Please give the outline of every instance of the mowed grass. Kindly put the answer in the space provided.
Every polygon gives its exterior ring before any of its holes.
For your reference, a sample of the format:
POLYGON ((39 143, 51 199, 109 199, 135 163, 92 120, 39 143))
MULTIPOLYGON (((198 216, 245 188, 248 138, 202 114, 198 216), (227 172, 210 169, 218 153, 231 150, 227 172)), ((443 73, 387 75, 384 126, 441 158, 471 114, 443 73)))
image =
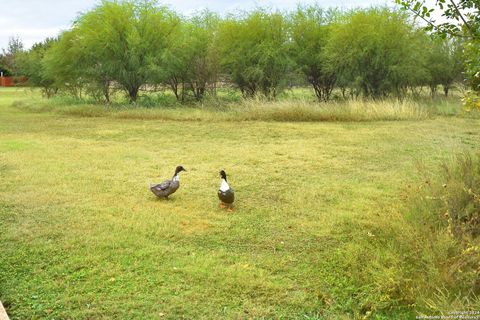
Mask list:
POLYGON ((480 119, 434 117, 413 121, 339 122, 291 122, 229 121, 213 118, 208 121, 121 119, 114 116, 86 117, 50 112, 37 113, 12 106, 13 101, 30 101, 32 94, 21 90, 0 90, 0 297, 12 319, 346 319, 354 318, 402 319, 429 312, 428 303, 442 287, 443 275, 435 260, 442 248, 431 248, 421 231, 407 222, 401 211, 403 195, 409 186, 418 184, 416 164, 420 162, 434 169, 455 151, 476 150, 480 145, 480 119), (148 183, 171 177, 175 166, 180 164, 188 170, 181 178, 181 188, 167 201, 156 199, 148 189, 148 183), (218 170, 226 169, 237 197, 233 214, 220 209, 216 194, 219 184, 218 170))

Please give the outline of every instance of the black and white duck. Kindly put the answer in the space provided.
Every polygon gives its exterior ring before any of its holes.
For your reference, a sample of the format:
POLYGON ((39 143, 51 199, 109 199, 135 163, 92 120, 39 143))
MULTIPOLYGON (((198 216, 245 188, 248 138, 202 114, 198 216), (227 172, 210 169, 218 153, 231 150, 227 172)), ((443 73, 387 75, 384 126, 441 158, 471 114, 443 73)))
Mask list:
POLYGON ((180 182, 179 173, 183 171, 187 171, 182 167, 184 166, 177 166, 174 175, 171 180, 166 180, 159 184, 152 184, 150 185, 150 189, 157 197, 162 198, 168 199, 168 196, 172 194, 177 191, 177 190, 180 186, 180 182))
POLYGON ((221 182, 220 187, 218 191, 218 196, 221 202, 220 205, 223 209, 226 205, 228 207, 228 211, 232 211, 232 205, 234 201, 234 191, 229 185, 227 181, 227 176, 225 171, 221 169, 220 174, 221 178, 221 182))

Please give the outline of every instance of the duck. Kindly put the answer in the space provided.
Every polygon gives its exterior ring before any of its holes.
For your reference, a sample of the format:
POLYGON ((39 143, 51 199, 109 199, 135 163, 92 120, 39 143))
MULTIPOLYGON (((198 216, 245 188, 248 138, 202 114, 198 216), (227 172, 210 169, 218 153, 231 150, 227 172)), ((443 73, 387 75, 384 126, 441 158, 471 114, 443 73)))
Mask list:
POLYGON ((181 165, 176 167, 175 172, 171 180, 166 180, 159 184, 151 184, 150 186, 150 190, 159 198, 163 198, 168 199, 168 196, 176 192, 180 186, 180 182, 179 173, 187 170, 182 166, 181 165))
POLYGON ((226 173, 223 169, 218 173, 220 173, 221 181, 220 187, 217 194, 221 202, 219 206, 223 208, 226 206, 228 207, 228 211, 233 211, 232 206, 235 197, 234 196, 234 191, 229 185, 227 181, 227 177, 226 173))

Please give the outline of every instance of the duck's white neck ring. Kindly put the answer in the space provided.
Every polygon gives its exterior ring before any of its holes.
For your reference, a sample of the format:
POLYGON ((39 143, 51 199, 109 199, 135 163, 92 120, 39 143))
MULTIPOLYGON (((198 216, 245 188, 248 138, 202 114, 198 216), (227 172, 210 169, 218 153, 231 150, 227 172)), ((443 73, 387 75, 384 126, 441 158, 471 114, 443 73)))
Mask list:
POLYGON ((220 187, 220 191, 224 192, 230 189, 230 188, 226 180, 222 178, 221 184, 220 187))
POLYGON ((179 174, 177 174, 179 173, 175 174, 172 180, 173 181, 180 181, 179 174))

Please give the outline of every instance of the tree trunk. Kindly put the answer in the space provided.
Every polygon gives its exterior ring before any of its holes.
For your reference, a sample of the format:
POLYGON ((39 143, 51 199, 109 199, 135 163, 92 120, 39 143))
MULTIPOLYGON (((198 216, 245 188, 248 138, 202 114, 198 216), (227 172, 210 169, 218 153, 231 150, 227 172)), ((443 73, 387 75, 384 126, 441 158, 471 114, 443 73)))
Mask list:
POLYGON ((434 97, 436 93, 437 87, 436 85, 430 85, 431 95, 432 99, 434 97))
POLYGON ((447 85, 445 85, 443 86, 445 97, 448 97, 449 90, 449 86, 447 85))
POLYGON ((139 86, 136 86, 128 88, 128 93, 130 100, 132 103, 136 102, 136 101, 138 97, 139 86))
POLYGON ((174 75, 170 80, 170 86, 175 96, 177 101, 181 100, 180 99, 180 97, 178 93, 178 86, 179 84, 177 79, 174 75))
POLYGON ((317 84, 313 82, 311 82, 312 87, 313 86, 315 94, 318 100, 320 101, 324 100, 321 98, 323 98, 322 96, 322 92, 317 84))
POLYGON ((185 100, 185 92, 186 90, 185 85, 185 81, 182 81, 182 89, 181 98, 182 104, 185 100))
POLYGON ((110 86, 110 82, 109 80, 105 80, 104 82, 104 86, 103 91, 106 102, 106 103, 110 103, 110 92, 109 90, 110 86))

